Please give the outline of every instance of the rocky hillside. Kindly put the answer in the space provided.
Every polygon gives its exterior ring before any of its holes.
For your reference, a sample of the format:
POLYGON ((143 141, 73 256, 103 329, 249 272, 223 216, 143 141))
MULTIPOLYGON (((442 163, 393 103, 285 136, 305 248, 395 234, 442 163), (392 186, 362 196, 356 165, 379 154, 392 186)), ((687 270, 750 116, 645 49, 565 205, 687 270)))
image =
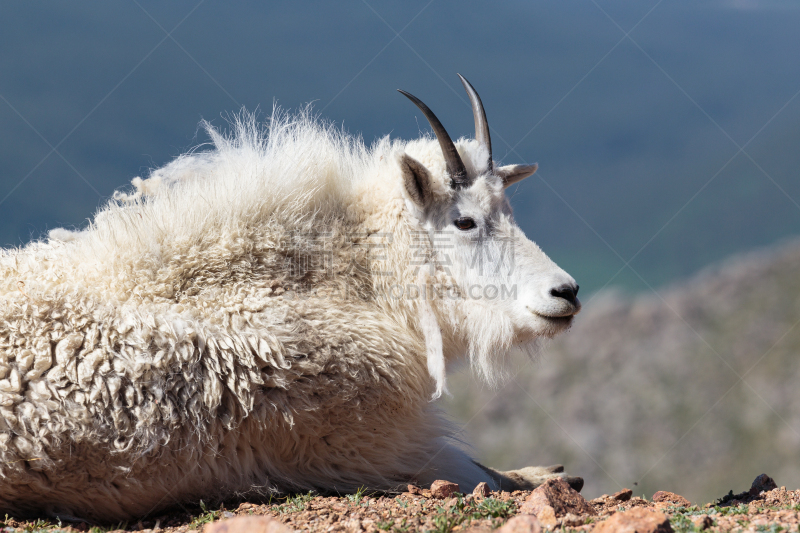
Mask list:
POLYGON ((779 485, 800 486, 800 241, 736 258, 700 273, 685 283, 634 296, 610 292, 588 296, 572 330, 545 348, 535 362, 520 357, 512 362, 512 378, 499 391, 480 386, 466 369, 450 378, 449 387, 455 396, 446 401, 448 411, 464 429, 464 439, 473 445, 476 457, 501 470, 541 464, 564 463, 569 474, 584 476, 586 498, 631 487, 635 494, 651 495, 656 490, 674 491, 696 502, 708 502, 768 470, 779 485))

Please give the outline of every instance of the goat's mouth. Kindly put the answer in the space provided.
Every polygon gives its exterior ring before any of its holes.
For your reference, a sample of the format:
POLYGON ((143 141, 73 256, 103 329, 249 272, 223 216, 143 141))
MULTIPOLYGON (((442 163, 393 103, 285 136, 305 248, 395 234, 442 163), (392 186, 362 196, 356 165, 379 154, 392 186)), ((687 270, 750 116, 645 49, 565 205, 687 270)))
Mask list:
POLYGON ((541 319, 556 330, 564 329, 570 326, 577 312, 563 315, 550 315, 535 311, 531 308, 526 306, 528 310, 535 316, 541 319))
POLYGON ((565 325, 569 325, 574 319, 574 315, 560 316, 555 317, 546 315, 536 314, 541 318, 553 324, 565 325))
POLYGON ((526 306, 526 309, 532 314, 538 317, 549 320, 562 320, 571 321, 574 317, 580 311, 580 306, 576 309, 566 312, 562 314, 549 314, 534 310, 534 309, 529 306, 526 306))

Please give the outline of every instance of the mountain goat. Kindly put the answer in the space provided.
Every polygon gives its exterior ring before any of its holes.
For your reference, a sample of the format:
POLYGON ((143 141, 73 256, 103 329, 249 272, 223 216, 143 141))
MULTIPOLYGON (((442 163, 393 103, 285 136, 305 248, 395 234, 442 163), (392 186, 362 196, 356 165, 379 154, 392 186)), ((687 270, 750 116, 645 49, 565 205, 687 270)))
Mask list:
MULTIPOLYGON (((133 519, 184 502, 313 490, 330 493, 354 491, 360 487, 390 491, 410 482, 425 484, 445 478, 469 490, 483 480, 496 489, 532 488, 552 476, 566 477, 561 467, 534 467, 502 473, 476 463, 453 442, 454 433, 430 401, 446 391, 445 364, 467 357, 476 371, 490 382, 500 374, 505 354, 515 348, 532 350, 537 340, 566 330, 580 307, 577 284, 515 226, 504 188, 534 173, 537 165, 494 166, 486 117, 478 95, 462 77, 473 107, 477 139, 452 141, 435 115, 420 100, 404 92, 428 119, 435 135, 407 142, 382 138, 371 147, 305 111, 292 115, 275 111, 266 127, 244 113, 235 120, 233 134, 223 134, 206 124, 214 149, 181 156, 105 205, 83 231, 53 230, 47 240, 0 252, 0 511, 16 515, 42 514, 105 521, 133 519)), ((566 478, 580 490, 581 478, 566 478)))

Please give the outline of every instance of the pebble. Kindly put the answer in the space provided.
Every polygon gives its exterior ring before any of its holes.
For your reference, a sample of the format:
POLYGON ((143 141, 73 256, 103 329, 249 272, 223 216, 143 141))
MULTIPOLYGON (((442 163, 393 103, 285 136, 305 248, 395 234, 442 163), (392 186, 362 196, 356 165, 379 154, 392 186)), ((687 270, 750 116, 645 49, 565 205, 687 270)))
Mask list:
POLYGON ((485 498, 491 496, 491 490, 486 482, 480 482, 474 489, 472 493, 476 498, 485 498))
POLYGON ((557 478, 549 480, 534 490, 521 506, 520 513, 525 514, 535 515, 544 526, 553 527, 559 524, 559 520, 569 514, 577 516, 596 515, 596 511, 578 492, 573 489, 563 479, 557 478))
POLYGON ((540 533, 542 530, 542 526, 539 520, 535 516, 529 515, 519 515, 510 519, 502 527, 497 530, 497 533, 540 533))
POLYGON ((411 484, 409 484, 407 488, 408 488, 408 492, 411 494, 417 495, 421 495, 422 493, 422 489, 415 485, 411 484))
POLYGON ((700 530, 705 530, 713 525, 713 519, 708 515, 701 515, 692 518, 691 520, 694 526, 695 527, 700 530))
POLYGON ((224 520, 211 523, 204 528, 204 533, 291 533, 290 529, 279 521, 273 518, 265 516, 241 516, 224 520))
POLYGON ((452 497, 456 493, 461 491, 458 484, 443 480, 436 480, 431 485, 430 490, 432 498, 443 499, 452 497))
POLYGON ((661 512, 649 510, 642 508, 635 508, 624 512, 620 512, 613 515, 605 521, 600 523, 594 528, 593 533, 669 533, 673 531, 667 516, 661 512))
POLYGON ((631 499, 633 493, 631 489, 624 488, 620 491, 616 493, 612 496, 613 499, 621 502, 628 501, 631 499))
POLYGON ((562 528, 567 527, 576 527, 584 525, 586 521, 586 517, 576 515, 572 513, 567 513, 559 521, 562 528))
POLYGON ((774 480, 769 476, 765 474, 760 474, 762 475, 757 476, 753 482, 749 491, 751 496, 755 496, 761 493, 761 492, 773 490, 778 488, 774 480))
POLYGON ((652 500, 653 502, 664 503, 670 504, 677 507, 690 507, 691 503, 685 498, 681 496, 671 492, 665 491, 658 491, 653 495, 652 500))

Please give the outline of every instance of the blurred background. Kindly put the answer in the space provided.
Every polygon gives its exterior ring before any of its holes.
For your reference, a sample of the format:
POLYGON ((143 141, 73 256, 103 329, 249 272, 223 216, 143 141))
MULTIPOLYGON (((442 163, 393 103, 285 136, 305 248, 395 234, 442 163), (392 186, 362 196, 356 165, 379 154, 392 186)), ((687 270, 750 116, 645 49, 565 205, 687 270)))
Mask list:
POLYGON ((790 488, 800 488, 800 242, 800 67, 800 4, 792 0, 591 0, 474 2, 450 0, 317 2, 105 1, 70 3, 4 2, 0 9, 0 245, 21 246, 56 227, 79 228, 114 191, 208 139, 196 126, 202 118, 224 127, 226 115, 243 107, 269 114, 274 103, 290 109, 312 102, 317 113, 371 142, 384 135, 412 139, 428 127, 422 115, 394 89, 403 88, 425 100, 455 137, 473 135, 473 119, 456 71, 467 77, 481 94, 493 129, 494 155, 505 164, 539 162, 540 172, 509 191, 518 221, 528 235, 579 281, 584 309, 571 332, 545 348, 537 361, 512 360, 512 379, 499 390, 487 390, 463 370, 450 378, 454 396, 442 404, 463 430, 477 458, 501 469, 563 462, 571 474, 585 476, 587 498, 629 487, 638 495, 668 489, 701 503, 744 488, 763 471, 790 488))

